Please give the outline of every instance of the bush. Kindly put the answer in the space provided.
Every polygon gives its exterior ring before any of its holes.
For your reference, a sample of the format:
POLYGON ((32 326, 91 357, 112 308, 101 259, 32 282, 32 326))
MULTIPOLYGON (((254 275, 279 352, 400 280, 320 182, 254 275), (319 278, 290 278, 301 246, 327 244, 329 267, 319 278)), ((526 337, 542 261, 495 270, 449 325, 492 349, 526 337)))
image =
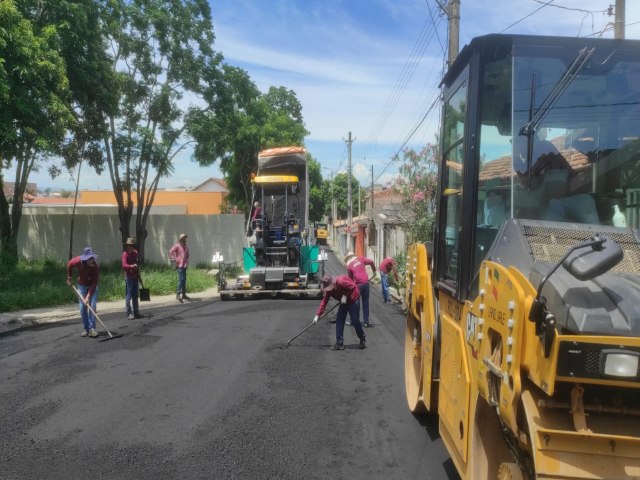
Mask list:
POLYGON ((406 285, 406 279, 407 257, 407 252, 402 252, 394 257, 394 259, 397 265, 397 269, 399 278, 399 282, 395 282, 395 278, 392 276, 389 277, 398 289, 404 289, 406 285))

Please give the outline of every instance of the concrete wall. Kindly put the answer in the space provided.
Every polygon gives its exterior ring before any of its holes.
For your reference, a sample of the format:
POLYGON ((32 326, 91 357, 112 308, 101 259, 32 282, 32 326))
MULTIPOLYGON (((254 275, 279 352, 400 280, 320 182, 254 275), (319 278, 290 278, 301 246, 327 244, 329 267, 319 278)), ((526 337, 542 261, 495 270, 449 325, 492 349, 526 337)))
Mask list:
MULTIPOLYGON (((23 206, 23 215, 51 215, 66 214, 71 215, 73 212, 73 204, 65 205, 39 204, 25 204, 23 206)), ((110 205, 86 205, 78 204, 76 207, 76 215, 117 215, 119 207, 110 205)), ((186 215, 187 211, 186 205, 179 205, 155 206, 151 207, 149 215, 161 214, 186 215)))
MULTIPOLYGON (((149 215, 146 227, 149 233, 145 245, 146 260, 155 263, 168 263, 168 250, 177 240, 180 233, 187 233, 190 250, 190 263, 194 266, 198 263, 206 263, 210 266, 213 253, 217 251, 224 255, 225 262, 242 261, 242 248, 245 244, 244 215, 236 215, 149 215)), ((68 258, 71 215, 50 215, 33 213, 22 217, 18 241, 19 253, 29 259, 37 259, 49 254, 66 262, 68 258)), ((119 230, 119 220, 117 215, 76 215, 74 227, 73 255, 79 255, 85 246, 90 245, 99 256, 100 261, 120 260, 122 252, 121 238, 119 230)), ((135 215, 130 226, 135 229, 135 215)))
POLYGON ((396 225, 388 225, 384 227, 384 249, 383 258, 390 256, 394 257, 399 254, 406 251, 406 237, 404 229, 396 225))

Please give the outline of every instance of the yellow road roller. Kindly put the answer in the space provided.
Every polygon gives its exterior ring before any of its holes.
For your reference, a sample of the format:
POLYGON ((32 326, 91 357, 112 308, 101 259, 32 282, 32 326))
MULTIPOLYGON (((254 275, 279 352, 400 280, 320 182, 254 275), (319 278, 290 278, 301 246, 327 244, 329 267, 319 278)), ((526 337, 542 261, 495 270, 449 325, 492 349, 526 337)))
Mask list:
POLYGON ((409 246, 407 265, 405 360, 406 397, 410 411, 438 416, 440 434, 462 479, 640 479, 640 163, 640 42, 630 40, 504 35, 476 37, 462 51, 443 79, 443 109, 440 142, 439 185, 433 241, 409 246))

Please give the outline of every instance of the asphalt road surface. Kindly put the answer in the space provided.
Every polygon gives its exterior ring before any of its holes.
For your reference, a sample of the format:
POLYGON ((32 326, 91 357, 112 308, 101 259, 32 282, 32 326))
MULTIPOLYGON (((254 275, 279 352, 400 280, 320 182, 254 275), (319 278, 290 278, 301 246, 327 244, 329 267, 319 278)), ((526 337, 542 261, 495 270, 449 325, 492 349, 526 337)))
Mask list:
MULTIPOLYGON (((146 319, 129 321, 116 314, 100 316, 110 329, 125 336, 104 342, 78 336, 82 328, 78 321, 54 324, 15 332, 0 337, 0 479, 12 479, 450 479, 458 477, 438 434, 436 419, 415 417, 407 410, 404 394, 403 363, 404 318, 399 306, 383 304, 377 287, 373 289, 370 302, 372 327, 366 330, 368 348, 360 351, 353 327, 345 329, 345 350, 334 352, 328 348, 335 340, 335 327, 323 319, 284 350, 279 347, 310 323, 320 300, 275 299, 192 302, 151 311, 146 319)), ((344 268, 331 256, 326 269, 331 274, 344 273, 344 268)))

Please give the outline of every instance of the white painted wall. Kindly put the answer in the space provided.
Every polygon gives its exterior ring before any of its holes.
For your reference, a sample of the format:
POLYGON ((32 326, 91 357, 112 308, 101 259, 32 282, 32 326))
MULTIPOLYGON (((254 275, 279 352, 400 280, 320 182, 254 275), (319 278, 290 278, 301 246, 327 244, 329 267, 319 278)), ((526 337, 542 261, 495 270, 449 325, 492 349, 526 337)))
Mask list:
MULTIPOLYGON (((168 263, 168 250, 177 240, 180 233, 187 233, 190 250, 190 263, 194 266, 198 263, 206 263, 210 266, 213 253, 217 250, 224 255, 225 263, 238 260, 241 264, 243 246, 245 246, 244 216, 240 214, 235 215, 149 215, 146 227, 149 233, 145 245, 146 261, 157 263, 168 263)), ((71 215, 65 214, 50 215, 33 213, 22 217, 18 240, 19 254, 29 259, 38 259, 48 254, 65 262, 68 258, 71 215)), ((122 252, 121 237, 119 230, 119 220, 117 215, 87 215, 77 214, 75 218, 74 230, 73 255, 79 255, 85 246, 91 246, 99 256, 100 261, 120 260, 122 252)), ((135 215, 130 226, 135 229, 135 215)))

